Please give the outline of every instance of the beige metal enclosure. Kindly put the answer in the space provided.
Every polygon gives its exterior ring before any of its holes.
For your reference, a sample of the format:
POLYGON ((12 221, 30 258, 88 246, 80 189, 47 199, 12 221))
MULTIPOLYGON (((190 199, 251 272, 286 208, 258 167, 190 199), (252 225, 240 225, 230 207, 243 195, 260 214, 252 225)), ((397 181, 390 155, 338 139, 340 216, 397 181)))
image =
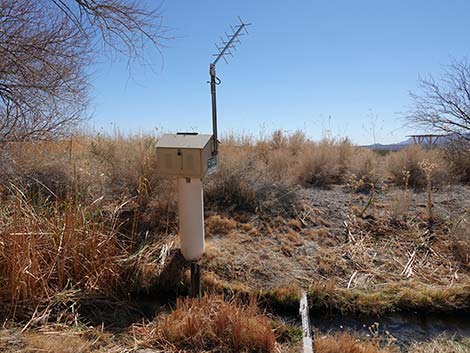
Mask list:
POLYGON ((165 134, 157 143, 157 150, 158 166, 160 174, 168 176, 173 176, 187 178, 202 178, 208 174, 216 171, 218 163, 217 156, 212 156, 212 135, 204 134, 183 134, 165 134))

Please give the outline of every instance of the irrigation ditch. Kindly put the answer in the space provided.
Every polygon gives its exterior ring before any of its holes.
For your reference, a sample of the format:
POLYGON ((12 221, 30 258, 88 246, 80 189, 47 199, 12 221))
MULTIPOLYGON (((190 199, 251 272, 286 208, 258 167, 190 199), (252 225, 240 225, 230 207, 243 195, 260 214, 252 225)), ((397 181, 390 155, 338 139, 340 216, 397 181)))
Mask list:
MULTIPOLYGON (((289 325, 295 327, 302 328, 302 344, 304 353, 313 352, 312 337, 320 334, 348 332, 360 337, 374 339, 385 343, 389 342, 398 345, 402 352, 407 352, 409 346, 416 342, 424 342, 442 334, 452 337, 459 338, 470 337, 470 316, 468 310, 459 310, 451 312, 411 311, 399 310, 378 315, 373 315, 342 313, 337 311, 312 309, 308 305, 307 292, 300 296, 298 301, 290 301, 283 305, 267 293, 259 295, 259 305, 269 314, 277 317, 289 325)), ((149 320, 159 313, 169 311, 176 297, 172 297, 167 303, 153 296, 140 298, 136 306, 149 320)), ((240 297, 243 301, 245 296, 242 292, 240 297)))

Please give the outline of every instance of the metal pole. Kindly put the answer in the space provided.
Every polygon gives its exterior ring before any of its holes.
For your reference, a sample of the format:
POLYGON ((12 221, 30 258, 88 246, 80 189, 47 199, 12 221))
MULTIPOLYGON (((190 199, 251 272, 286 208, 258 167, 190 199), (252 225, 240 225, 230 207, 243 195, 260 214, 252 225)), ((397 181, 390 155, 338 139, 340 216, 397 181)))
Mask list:
POLYGON ((191 262, 191 297, 194 298, 200 298, 201 296, 201 289, 200 276, 201 278, 200 265, 196 262, 191 262))
POLYGON ((217 117, 216 94, 216 76, 215 63, 211 63, 210 66, 210 84, 211 88, 212 108, 212 116, 213 138, 213 146, 212 155, 215 156, 218 154, 218 148, 217 125, 217 117))

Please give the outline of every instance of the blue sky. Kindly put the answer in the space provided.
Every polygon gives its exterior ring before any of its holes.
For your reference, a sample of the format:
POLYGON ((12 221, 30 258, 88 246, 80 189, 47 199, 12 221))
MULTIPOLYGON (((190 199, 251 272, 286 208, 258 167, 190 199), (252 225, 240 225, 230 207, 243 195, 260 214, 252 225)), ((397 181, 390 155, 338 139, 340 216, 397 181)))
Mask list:
POLYGON ((376 0, 336 1, 301 0, 293 1, 265 1, 167 0, 166 2, 146 1, 150 6, 160 4, 165 25, 169 27, 174 38, 166 43, 162 56, 152 51, 148 57, 154 69, 134 65, 130 74, 125 61, 110 63, 103 57, 94 65, 92 78, 93 114, 90 124, 95 130, 111 131, 116 128, 125 133, 151 133, 156 130, 168 132, 192 130, 208 134, 211 129, 211 118, 208 68, 216 41, 239 16, 252 23, 249 36, 242 37, 242 43, 228 65, 221 61, 216 68, 222 83, 218 88, 219 134, 231 133, 264 136, 278 128, 290 132, 300 129, 313 139, 319 139, 326 134, 350 137, 356 144, 374 143, 371 131, 374 125, 378 142, 387 143, 403 140, 409 130, 402 128, 404 115, 410 107, 409 91, 415 91, 418 77, 430 73, 437 77, 452 59, 470 55, 470 0, 439 1, 435 0, 385 1, 376 0))

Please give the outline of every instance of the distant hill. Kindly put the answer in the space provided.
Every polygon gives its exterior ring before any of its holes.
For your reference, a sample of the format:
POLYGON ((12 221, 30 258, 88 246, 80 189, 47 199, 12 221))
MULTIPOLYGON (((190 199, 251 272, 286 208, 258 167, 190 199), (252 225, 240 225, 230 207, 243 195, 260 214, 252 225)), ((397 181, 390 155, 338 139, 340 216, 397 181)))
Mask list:
POLYGON ((397 151, 402 149, 408 145, 408 144, 397 143, 395 144, 380 144, 364 145, 360 147, 362 147, 379 151, 397 151))
MULTIPOLYGON (((405 140, 397 143, 391 144, 384 144, 376 143, 378 144, 364 145, 360 147, 362 147, 371 149, 379 151, 397 151, 402 149, 409 145, 414 143, 413 137, 410 137, 405 140)), ((445 136, 439 136, 435 142, 435 144, 440 145, 447 143, 453 139, 457 139, 457 135, 453 134, 449 134, 445 136)), ((421 145, 426 145, 429 143, 425 140, 421 145)), ((470 137, 470 132, 467 136, 470 137)))

